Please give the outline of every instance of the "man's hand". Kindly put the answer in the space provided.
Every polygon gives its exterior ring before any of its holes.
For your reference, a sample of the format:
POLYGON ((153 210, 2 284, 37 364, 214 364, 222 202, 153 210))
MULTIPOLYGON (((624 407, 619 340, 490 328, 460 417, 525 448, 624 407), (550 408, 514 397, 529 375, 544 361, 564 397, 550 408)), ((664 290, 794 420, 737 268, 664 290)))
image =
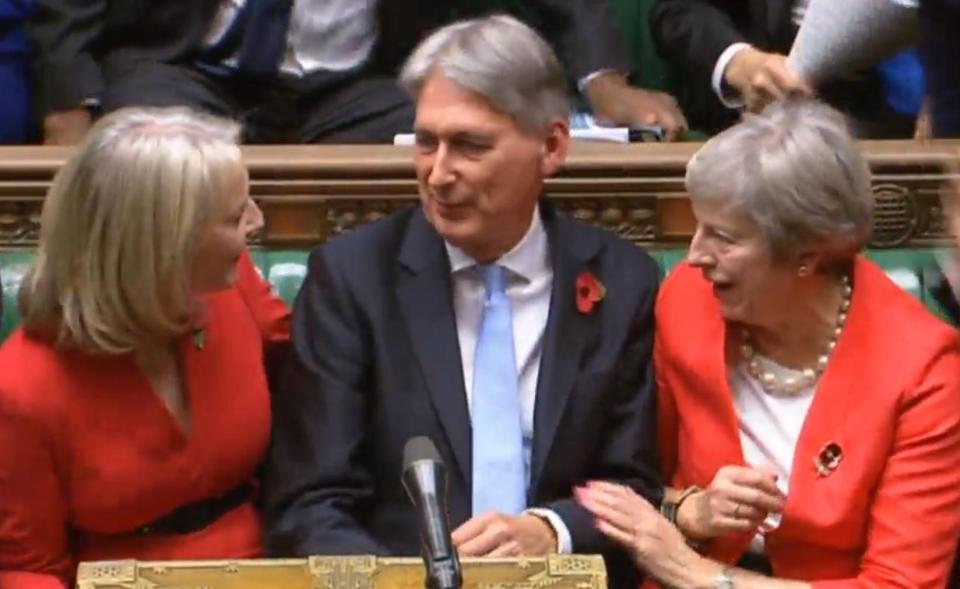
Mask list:
POLYGON ((814 92, 811 86, 801 77, 788 68, 786 56, 778 54, 764 52, 752 47, 748 47, 739 51, 731 60, 727 66, 724 75, 726 82, 741 95, 747 109, 753 112, 758 112, 769 103, 790 95, 812 96, 814 92))
POLYGON ((687 127, 687 122, 675 99, 668 94, 631 87, 624 76, 616 72, 607 72, 597 76, 589 81, 583 90, 598 121, 607 124, 625 126, 658 125, 662 127, 668 140, 675 140, 687 127))
POLYGON ((509 516, 495 512, 486 512, 465 522, 452 533, 452 540, 460 556, 480 556, 501 557, 524 556, 541 556, 557 552, 557 540, 552 526, 542 518, 532 515, 509 516))
POLYGON ((92 119, 89 111, 85 108, 77 108, 72 110, 53 112, 46 116, 43 123, 44 145, 75 145, 81 141, 92 124, 92 119))

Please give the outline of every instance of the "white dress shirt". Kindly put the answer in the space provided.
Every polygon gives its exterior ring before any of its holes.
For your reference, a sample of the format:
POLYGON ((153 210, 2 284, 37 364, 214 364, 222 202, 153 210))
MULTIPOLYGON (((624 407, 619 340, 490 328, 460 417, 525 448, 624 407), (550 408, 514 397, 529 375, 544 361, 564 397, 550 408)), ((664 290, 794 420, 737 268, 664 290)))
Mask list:
MULTIPOLYGON (((285 53, 279 71, 300 77, 315 71, 341 71, 360 67, 369 56, 375 43, 377 34, 376 14, 377 0, 294 0, 285 53)), ((223 36, 238 15, 247 0, 221 0, 221 5, 206 39, 206 46, 214 46, 223 36)), ((236 66, 236 56, 226 59, 226 65, 236 66)))
MULTIPOLYGON (((549 253, 549 245, 539 212, 535 211, 528 230, 519 243, 495 262, 506 269, 507 280, 506 293, 512 304, 513 333, 520 399, 524 460, 529 478, 531 462, 536 391, 551 297, 553 273, 549 253)), ((485 288, 477 261, 455 246, 445 242, 452 274, 453 300, 467 403, 470 408, 473 394, 473 377, 476 346, 483 315, 485 288)), ((549 520, 557 535, 559 553, 572 553, 572 540, 568 529, 560 517, 551 510, 534 508, 527 511, 549 520)))

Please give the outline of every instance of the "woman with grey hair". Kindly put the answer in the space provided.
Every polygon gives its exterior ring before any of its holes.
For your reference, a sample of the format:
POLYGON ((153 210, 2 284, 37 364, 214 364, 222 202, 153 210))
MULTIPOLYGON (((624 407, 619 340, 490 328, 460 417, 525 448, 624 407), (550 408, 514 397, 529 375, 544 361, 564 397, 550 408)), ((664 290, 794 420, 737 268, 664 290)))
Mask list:
POLYGON ((283 349, 289 333, 289 311, 257 273, 246 249, 246 239, 263 225, 262 215, 249 195, 247 174, 237 142, 239 126, 182 109, 127 109, 106 115, 58 172, 44 202, 37 260, 21 291, 23 325, 0 347, 0 585, 5 589, 59 589, 71 586, 79 560, 241 558, 261 555, 261 525, 254 503, 255 474, 270 439, 270 404, 264 360, 265 353, 283 349))
POLYGON ((686 182, 698 224, 687 261, 665 281, 658 302, 655 356, 658 372, 662 470, 669 487, 660 513, 625 488, 595 482, 578 491, 580 500, 595 513, 601 531, 628 547, 654 578, 672 587, 943 587, 956 549, 960 523, 960 344, 957 333, 927 312, 920 303, 889 280, 880 268, 859 254, 870 231, 872 202, 869 170, 838 113, 816 102, 792 101, 775 104, 707 142, 689 163, 686 182))

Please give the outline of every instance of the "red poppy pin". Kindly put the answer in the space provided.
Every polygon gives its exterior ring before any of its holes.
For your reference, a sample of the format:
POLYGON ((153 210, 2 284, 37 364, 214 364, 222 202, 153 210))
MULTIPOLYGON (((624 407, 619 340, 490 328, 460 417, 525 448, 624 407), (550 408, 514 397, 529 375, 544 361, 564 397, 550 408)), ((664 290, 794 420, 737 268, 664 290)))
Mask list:
POLYGON ((606 289, 602 282, 592 273, 588 271, 584 271, 578 276, 576 286, 576 303, 578 311, 583 314, 588 314, 592 312, 596 304, 603 300, 606 293, 606 289))

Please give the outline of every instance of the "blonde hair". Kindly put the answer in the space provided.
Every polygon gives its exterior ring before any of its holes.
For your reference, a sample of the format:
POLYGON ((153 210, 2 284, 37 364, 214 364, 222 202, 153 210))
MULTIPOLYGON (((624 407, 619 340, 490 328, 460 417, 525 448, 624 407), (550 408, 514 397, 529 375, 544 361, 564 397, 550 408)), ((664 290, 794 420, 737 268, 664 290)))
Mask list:
POLYGON ((238 145, 239 125, 182 108, 128 108, 107 115, 92 128, 82 145, 56 174, 43 206, 38 257, 22 288, 21 305, 26 331, 55 338, 57 345, 93 352, 116 354, 133 351, 146 344, 173 338, 189 331, 196 304, 190 285, 190 272, 200 229, 242 161, 238 145))

